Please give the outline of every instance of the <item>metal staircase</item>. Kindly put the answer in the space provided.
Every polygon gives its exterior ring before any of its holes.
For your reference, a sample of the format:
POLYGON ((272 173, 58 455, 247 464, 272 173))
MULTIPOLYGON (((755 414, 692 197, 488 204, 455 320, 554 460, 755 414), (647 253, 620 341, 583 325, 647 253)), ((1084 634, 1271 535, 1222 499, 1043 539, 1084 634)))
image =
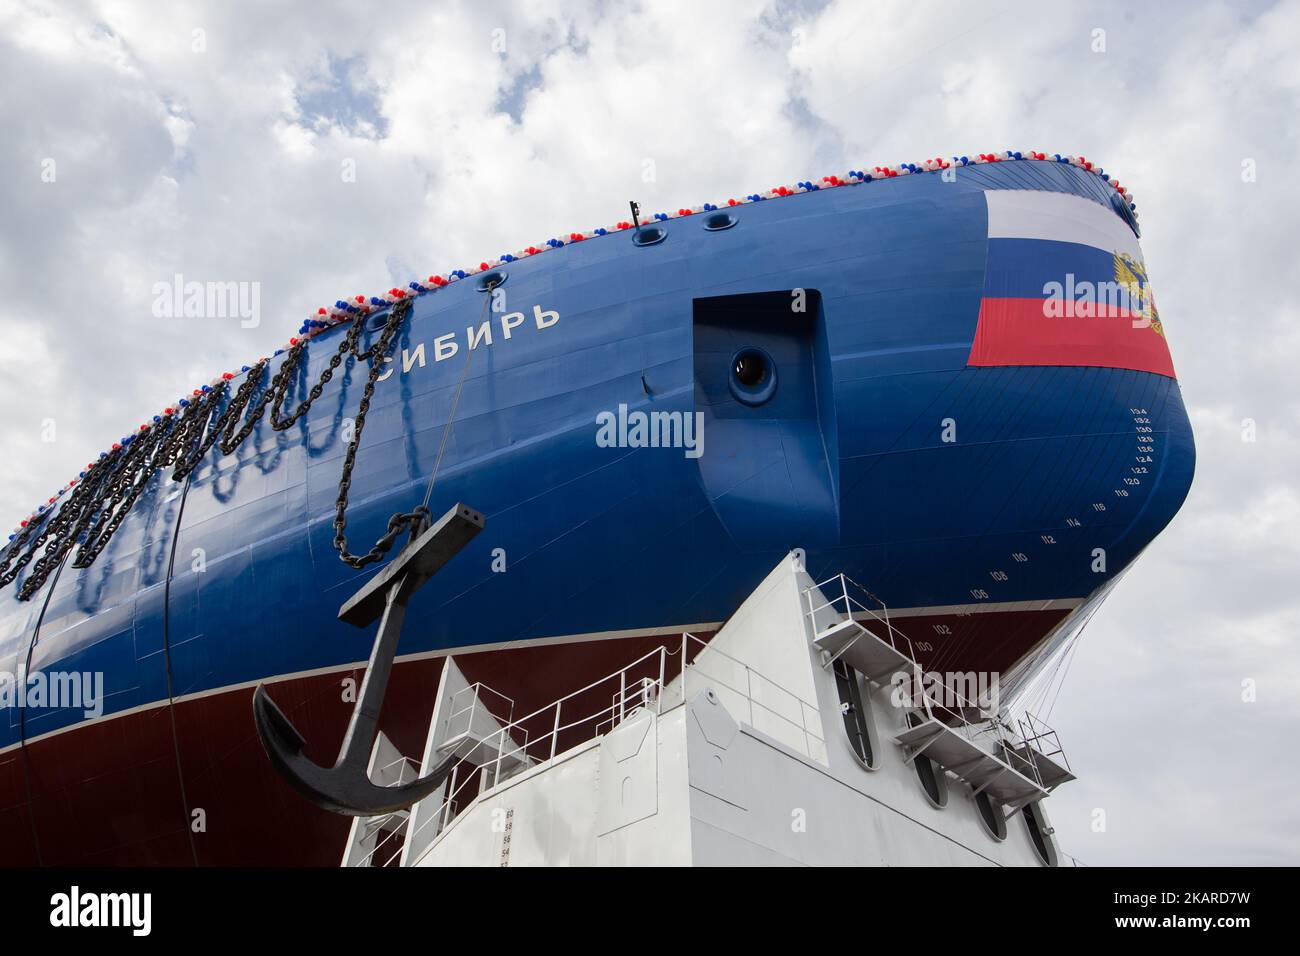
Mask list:
POLYGON ((897 674, 904 674, 916 690, 906 711, 906 727, 893 738, 905 749, 909 763, 921 754, 948 773, 1013 810, 1043 798, 1055 787, 1074 778, 1054 730, 1030 714, 1013 722, 992 714, 946 685, 938 689, 950 703, 945 703, 924 678, 910 641, 890 623, 886 605, 843 573, 803 590, 805 613, 810 625, 812 645, 821 652, 823 667, 829 667, 837 660, 842 660, 876 685, 888 685, 897 674))
MULTIPOLYGON (((804 591, 805 613, 812 625, 814 645, 823 652, 823 666, 828 669, 838 658, 843 660, 874 683, 885 683, 891 675, 900 671, 912 672, 917 669, 910 640, 890 625, 887 608, 883 604, 879 613, 850 592, 850 579, 842 574, 804 591), (830 585, 831 597, 827 598, 825 590, 830 585)), ((861 594, 862 599, 869 599, 868 595, 861 594)))

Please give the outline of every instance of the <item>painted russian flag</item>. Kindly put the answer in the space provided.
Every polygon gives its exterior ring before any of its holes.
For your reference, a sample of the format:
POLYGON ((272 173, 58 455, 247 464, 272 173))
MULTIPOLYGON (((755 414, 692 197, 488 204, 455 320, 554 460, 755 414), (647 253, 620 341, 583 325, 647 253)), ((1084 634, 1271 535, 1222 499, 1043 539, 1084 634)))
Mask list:
POLYGON ((1033 190, 989 190, 985 192, 988 214, 988 249, 985 280, 978 325, 968 360, 968 366, 1094 366, 1138 370, 1176 377, 1168 345, 1149 289, 1137 237, 1119 216, 1099 203, 1074 195, 1033 190))

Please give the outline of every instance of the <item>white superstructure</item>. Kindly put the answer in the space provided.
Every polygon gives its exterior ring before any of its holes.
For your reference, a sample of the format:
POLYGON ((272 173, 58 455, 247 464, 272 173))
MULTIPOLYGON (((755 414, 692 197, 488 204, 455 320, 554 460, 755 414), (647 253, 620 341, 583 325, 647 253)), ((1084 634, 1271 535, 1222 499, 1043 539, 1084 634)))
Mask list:
MULTIPOLYGON (((1043 798, 1072 776, 1050 729, 988 713, 970 701, 929 693, 899 702, 898 674, 920 677, 909 644, 841 576, 817 586, 791 554, 776 567, 708 644, 686 634, 590 686, 530 715, 514 715, 511 703, 482 685, 469 685, 452 659, 444 670, 420 773, 426 772, 454 752, 461 760, 443 790, 403 813, 355 821, 343 865, 1040 865, 1059 862, 1043 798)), ((375 782, 407 780, 417 771, 380 736, 371 769, 375 782)))

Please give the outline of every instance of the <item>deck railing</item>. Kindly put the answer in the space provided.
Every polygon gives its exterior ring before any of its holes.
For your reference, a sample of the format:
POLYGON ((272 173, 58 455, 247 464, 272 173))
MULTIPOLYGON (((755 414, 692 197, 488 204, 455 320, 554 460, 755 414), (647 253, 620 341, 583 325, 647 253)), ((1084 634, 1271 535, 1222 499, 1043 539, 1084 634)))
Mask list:
MULTIPOLYGON (((412 839, 431 826, 435 831, 413 865, 430 852, 439 834, 468 806, 516 774, 549 762, 589 741, 603 736, 646 707, 658 714, 685 701, 692 690, 704 684, 715 691, 736 717, 750 726, 811 757, 825 750, 818 706, 695 635, 685 632, 673 646, 664 645, 643 655, 630 664, 523 717, 506 721, 453 766, 442 798, 432 812, 422 815, 412 839), (481 764, 471 758, 487 744, 483 753, 496 755, 481 764)), ((367 821, 368 836, 389 830, 354 866, 388 866, 397 860, 407 839, 409 814, 401 812, 367 821)), ((446 730, 471 729, 475 708, 483 704, 467 699, 466 691, 497 693, 479 683, 454 694, 446 730)))

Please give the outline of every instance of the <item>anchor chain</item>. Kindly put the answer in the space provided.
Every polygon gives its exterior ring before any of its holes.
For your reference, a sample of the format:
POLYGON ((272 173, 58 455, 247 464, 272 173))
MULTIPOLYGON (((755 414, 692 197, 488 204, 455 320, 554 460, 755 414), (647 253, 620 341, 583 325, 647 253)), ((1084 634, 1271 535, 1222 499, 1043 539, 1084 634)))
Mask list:
MULTIPOLYGON (((346 512, 348 507, 352 473, 374 390, 383 364, 382 357, 386 355, 403 316, 398 316, 395 321, 391 318, 378 342, 363 354, 367 357, 377 353, 381 359, 371 361, 370 369, 354 421, 353 434, 346 451, 336 499, 336 511, 333 525, 335 532, 333 544, 341 559, 352 567, 358 569, 380 560, 392 547, 398 536, 405 530, 418 528, 429 516, 429 509, 423 504, 408 513, 396 513, 390 517, 386 534, 380 537, 368 553, 357 556, 348 551, 346 532, 346 512)), ((337 365, 336 360, 322 373, 322 382, 314 388, 305 405, 309 405, 319 394, 319 390, 337 365)), ((404 300, 394 310, 395 314, 404 304, 409 311, 410 300, 404 300)), ((295 420, 306 408, 300 407, 291 420, 295 420)), ((273 416, 278 410, 278 401, 273 416)))
POLYGON ((283 407, 306 350, 305 337, 292 346, 266 388, 253 400, 271 360, 263 359, 253 366, 224 409, 212 419, 229 391, 225 382, 209 388, 180 410, 114 448, 84 475, 59 508, 51 507, 42 520, 32 519, 0 554, 0 588, 9 585, 31 564, 16 597, 25 601, 35 594, 78 542, 72 565, 77 568, 89 567, 108 544, 158 469, 172 467, 172 480, 184 480, 216 444, 223 455, 232 454, 252 433, 270 406, 270 425, 276 431, 287 431, 307 413, 348 355, 371 365, 345 456, 335 510, 333 543, 342 561, 357 569, 379 561, 390 551, 400 533, 428 521, 429 511, 424 505, 392 515, 384 534, 366 554, 354 555, 347 548, 346 516, 352 472, 374 390, 398 331, 412 310, 412 300, 402 299, 390 311, 381 333, 368 349, 358 348, 365 317, 355 318, 316 381, 296 408, 286 415, 283 407))

